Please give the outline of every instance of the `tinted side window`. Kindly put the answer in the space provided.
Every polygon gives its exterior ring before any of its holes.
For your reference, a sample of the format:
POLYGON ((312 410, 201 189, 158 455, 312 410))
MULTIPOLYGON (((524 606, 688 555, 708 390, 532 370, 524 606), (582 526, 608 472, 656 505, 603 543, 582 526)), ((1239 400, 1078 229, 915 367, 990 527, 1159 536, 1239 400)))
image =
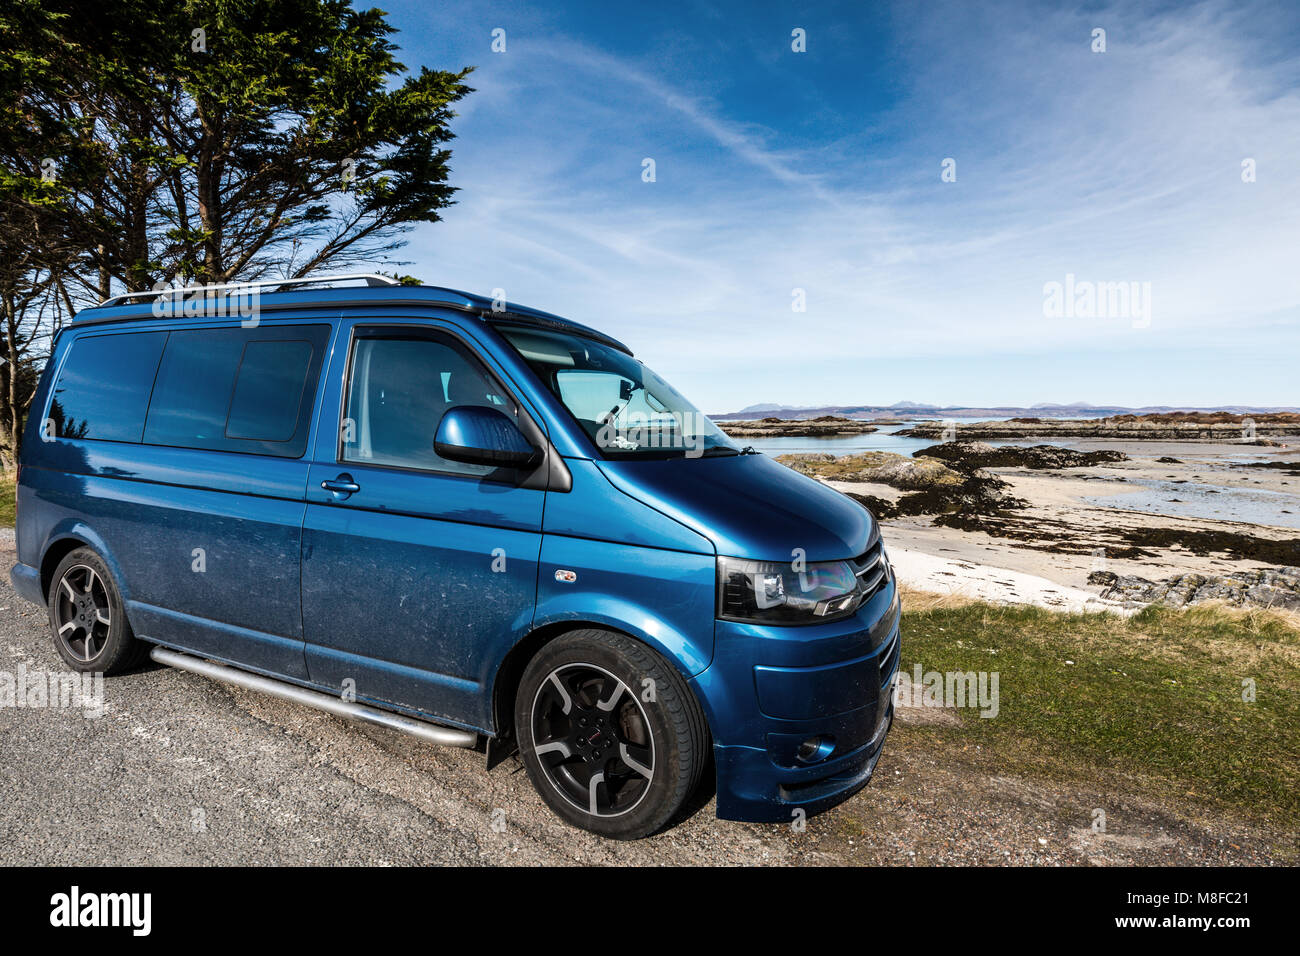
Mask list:
POLYGON ((296 430, 305 395, 311 360, 315 350, 308 340, 249 341, 245 346, 236 381, 225 431, 226 437, 275 442, 291 442, 296 430))
POLYGON ((314 391, 330 329, 327 325, 187 330, 172 332, 166 346, 149 406, 144 438, 145 443, 301 458, 306 448, 314 391))
POLYGON ((342 461, 481 476, 495 470, 491 467, 447 461, 434 452, 434 437, 444 411, 456 405, 493 405, 512 415, 518 414, 515 404, 472 357, 448 340, 427 336, 358 337, 354 346, 349 376, 343 435, 342 461))
POLYGON ((54 434, 60 437, 140 442, 151 392, 167 332, 147 332, 80 336, 73 343, 55 385, 49 416, 55 423, 54 434))

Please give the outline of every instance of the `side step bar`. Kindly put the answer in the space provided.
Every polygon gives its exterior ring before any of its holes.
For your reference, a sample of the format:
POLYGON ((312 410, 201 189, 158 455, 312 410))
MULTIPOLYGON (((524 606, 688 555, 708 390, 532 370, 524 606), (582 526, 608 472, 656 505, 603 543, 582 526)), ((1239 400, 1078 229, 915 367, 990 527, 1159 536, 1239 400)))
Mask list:
POLYGON ((444 746, 475 748, 478 742, 478 733, 434 724, 350 702, 319 692, 196 657, 155 646, 149 656, 158 663, 327 712, 343 718, 373 724, 404 733, 444 746))

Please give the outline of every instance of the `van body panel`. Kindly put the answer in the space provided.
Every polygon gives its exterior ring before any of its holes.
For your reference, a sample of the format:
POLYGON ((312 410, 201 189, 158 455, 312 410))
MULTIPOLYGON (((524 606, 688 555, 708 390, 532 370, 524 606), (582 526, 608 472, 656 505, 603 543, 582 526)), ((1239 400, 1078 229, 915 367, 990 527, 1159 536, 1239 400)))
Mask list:
POLYGON ((10 571, 10 583, 21 598, 36 604, 45 604, 45 597, 42 590, 39 569, 17 561, 10 571))
POLYGON ((712 555, 665 550, 547 533, 543 539, 535 627, 544 627, 567 621, 582 622, 582 626, 603 625, 629 634, 653 646, 688 678, 707 668, 713 654, 713 619, 716 585, 716 562, 712 555))
MULTIPOLYGON (((310 504, 303 538, 302 599, 308 669, 313 681, 333 689, 348 687, 367 699, 397 703, 492 732, 490 698, 486 693, 497 661, 530 630, 536 595, 540 532, 503 527, 519 518, 489 511, 490 501, 449 511, 472 512, 489 523, 476 524, 418 514, 380 512, 339 505, 310 504)), ((396 480, 421 485, 428 498, 436 502, 453 479, 401 475, 396 480)), ((377 485, 374 474, 354 473, 364 493, 377 485)), ((526 492, 535 499, 539 522, 542 492, 526 492)))
POLYGON ((173 648, 224 661, 237 662, 260 672, 305 681, 308 677, 304 656, 304 645, 300 636, 288 637, 223 622, 212 618, 178 612, 159 605, 127 599, 126 606, 128 617, 136 634, 145 639, 163 641, 173 648))
MULTIPOLYGON (((36 552, 35 568, 57 535, 77 537, 94 546, 113 567, 136 634, 145 639, 168 636, 174 645, 196 653, 246 660, 250 666, 296 678, 306 678, 299 585, 301 538, 309 464, 306 460, 268 455, 45 435, 30 425, 23 461, 42 507, 32 509, 35 524, 25 526, 19 559, 25 563, 29 548, 36 552)), ((297 324, 330 325, 327 317, 312 313, 296 323, 291 315, 260 325, 249 337, 264 341, 297 324)), ((106 343, 115 335, 166 331, 167 322, 144 322, 123 327, 93 327, 85 332, 106 343)), ((32 417, 41 421, 51 415, 52 389, 43 382, 32 417)), ((58 367, 79 336, 62 334, 50 365, 58 367)), ((195 330, 242 328, 237 320, 193 324, 195 330)), ((316 387, 301 400, 316 405, 322 376, 317 374, 316 387)))
POLYGON ((583 459, 566 459, 572 478, 572 492, 566 495, 550 495, 547 502, 544 529, 547 534, 607 541, 627 546, 676 550, 714 556, 714 547, 708 538, 612 484, 596 462, 583 459))
MULTIPOLYGON (((340 436, 344 433, 345 395, 353 338, 358 334, 417 338, 431 332, 437 342, 454 342, 485 366, 519 400, 498 363, 486 361, 483 348, 458 324, 410 314, 374 315, 367 311, 343 318, 322 401, 314 460, 308 475, 301 566, 302 613, 308 671, 314 683, 368 700, 400 705, 493 734, 490 686, 497 666, 512 646, 530 631, 535 603, 545 491, 490 478, 403 468, 344 459, 340 436), (342 495, 321 485, 347 475, 359 489, 342 495)), ((431 447, 437 421, 428 422, 427 444, 431 447)))
POLYGON ((807 562, 853 558, 866 551, 876 532, 874 519, 866 509, 846 496, 763 455, 749 454, 691 459, 600 461, 599 468, 614 486, 711 540, 719 555, 790 563, 794 549, 801 549, 807 562))
MULTIPOLYGON (((198 653, 228 653, 233 639, 256 665, 305 678, 298 591, 300 534, 306 504, 300 499, 307 467, 301 462, 277 462, 284 485, 297 491, 297 500, 242 493, 240 474, 251 466, 239 454, 206 463, 203 483, 226 486, 222 491, 148 480, 152 474, 177 478, 175 457, 157 470, 142 460, 131 478, 120 477, 99 458, 98 449, 49 448, 51 463, 77 458, 85 472, 26 467, 24 476, 40 505, 29 510, 41 515, 41 526, 34 529, 42 556, 57 539, 76 538, 92 545, 112 566, 135 631, 142 639, 169 633, 168 612, 179 614, 185 623, 183 647, 198 653)), ((140 447, 142 453, 183 451, 140 447)), ((111 463, 121 452, 105 456, 111 463)))

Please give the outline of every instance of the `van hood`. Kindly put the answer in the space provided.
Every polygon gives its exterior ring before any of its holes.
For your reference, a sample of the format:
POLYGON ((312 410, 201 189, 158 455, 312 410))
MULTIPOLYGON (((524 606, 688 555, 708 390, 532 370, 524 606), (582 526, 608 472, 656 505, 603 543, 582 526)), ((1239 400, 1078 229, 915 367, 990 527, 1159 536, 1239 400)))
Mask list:
POLYGON ((794 548, 802 548, 808 561, 849 559, 865 552, 878 532, 876 522, 867 509, 852 499, 761 454, 730 456, 596 462, 604 475, 621 491, 664 513, 712 541, 720 555, 779 562, 790 562, 794 548))

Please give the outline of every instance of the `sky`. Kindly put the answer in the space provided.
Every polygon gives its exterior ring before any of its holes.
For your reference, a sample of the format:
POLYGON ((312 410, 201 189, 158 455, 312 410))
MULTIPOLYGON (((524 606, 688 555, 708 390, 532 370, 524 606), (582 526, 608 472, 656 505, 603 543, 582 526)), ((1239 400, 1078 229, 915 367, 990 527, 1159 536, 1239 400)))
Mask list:
POLYGON ((386 1, 401 60, 410 69, 475 67, 453 126, 451 183, 461 190, 441 221, 413 229, 401 269, 429 283, 491 294, 575 319, 616 336, 707 413, 761 403, 807 406, 912 402, 976 406, 1082 402, 1129 405, 1300 405, 1300 3, 1288 2, 1063 4, 1026 2, 679 3, 669 4, 430 2, 386 1))

